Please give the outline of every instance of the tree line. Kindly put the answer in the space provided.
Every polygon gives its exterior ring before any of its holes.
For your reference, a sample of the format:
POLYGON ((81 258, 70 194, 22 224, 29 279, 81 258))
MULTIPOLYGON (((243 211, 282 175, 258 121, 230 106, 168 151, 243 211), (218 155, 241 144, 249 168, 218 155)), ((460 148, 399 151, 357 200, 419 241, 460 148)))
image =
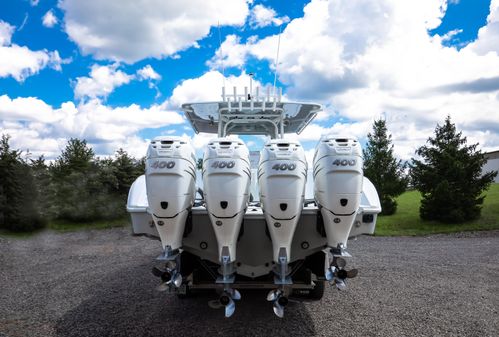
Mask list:
MULTIPOLYGON (((28 231, 44 227, 48 221, 59 220, 74 222, 120 219, 126 216, 126 202, 129 188, 136 178, 145 172, 145 158, 135 159, 120 148, 112 158, 99 159, 85 141, 71 138, 58 158, 48 164, 43 156, 36 159, 23 158, 21 151, 10 147, 8 135, 2 135, 0 142, 0 228, 15 231, 28 231)), ((394 157, 394 146, 386 125, 386 121, 382 119, 373 122, 373 131, 367 135, 367 144, 363 151, 364 161, 364 175, 370 179, 376 187, 382 207, 382 214, 389 215, 395 213, 397 208, 396 197, 405 192, 409 185, 421 192, 420 217, 424 220, 434 220, 451 223, 457 223, 479 218, 484 198, 483 194, 497 175, 496 171, 482 174, 482 168, 486 161, 477 144, 468 145, 467 140, 451 121, 448 116, 443 125, 437 125, 434 136, 429 138, 425 144, 415 151, 419 158, 405 163, 394 157)))
POLYGON ((135 179, 144 172, 145 159, 134 159, 120 148, 112 158, 97 158, 94 152, 87 144, 85 140, 70 139, 61 154, 52 162, 48 164, 43 156, 36 159, 23 158, 22 151, 10 147, 8 135, 2 135, 0 143, 0 228, 15 231, 29 231, 42 228, 50 221, 61 220, 72 222, 87 222, 97 220, 111 220, 126 217, 126 202, 129 188, 135 179))
POLYGON ((370 179, 376 187, 382 207, 382 214, 389 215, 394 214, 397 208, 396 197, 405 192, 409 184, 421 193, 422 197, 419 213, 422 220, 434 220, 445 223, 459 223, 479 218, 481 213, 481 207, 485 197, 483 193, 491 184, 499 172, 495 171, 483 173, 482 169, 487 160, 476 144, 468 145, 467 140, 452 122, 448 115, 443 124, 436 126, 433 137, 429 137, 426 143, 415 151, 419 158, 405 163, 395 158, 391 136, 388 132, 385 120, 381 119, 373 122, 373 132, 368 134, 368 142, 363 152, 364 160, 364 175, 370 179))

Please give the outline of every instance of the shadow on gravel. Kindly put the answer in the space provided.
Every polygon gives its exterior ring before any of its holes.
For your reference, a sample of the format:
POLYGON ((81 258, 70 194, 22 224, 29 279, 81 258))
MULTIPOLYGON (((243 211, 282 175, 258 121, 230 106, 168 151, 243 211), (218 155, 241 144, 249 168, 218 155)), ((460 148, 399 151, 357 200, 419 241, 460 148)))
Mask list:
POLYGON ((223 336, 303 336, 315 334, 315 328, 307 310, 302 303, 291 303, 287 306, 285 317, 281 320, 274 315, 271 304, 265 300, 266 292, 254 291, 242 292, 242 299, 237 305, 235 314, 230 318, 225 318, 223 310, 210 309, 208 301, 216 298, 216 293, 198 294, 195 298, 180 299, 173 295, 157 292, 154 287, 158 284, 150 272, 150 266, 141 264, 106 275, 100 281, 90 285, 89 291, 93 291, 93 296, 65 314, 56 324, 57 336, 210 336, 214 335, 223 336))

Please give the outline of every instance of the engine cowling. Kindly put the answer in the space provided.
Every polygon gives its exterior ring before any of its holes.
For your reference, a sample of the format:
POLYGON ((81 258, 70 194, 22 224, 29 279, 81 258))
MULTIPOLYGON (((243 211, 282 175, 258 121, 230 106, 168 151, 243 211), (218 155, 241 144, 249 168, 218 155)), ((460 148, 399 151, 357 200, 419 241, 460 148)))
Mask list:
POLYGON ((363 163, 361 146, 356 138, 347 138, 330 135, 322 138, 318 144, 314 156, 314 196, 320 208, 324 223, 328 246, 335 248, 340 246, 346 247, 349 234, 353 224, 361 199, 363 176, 363 163))

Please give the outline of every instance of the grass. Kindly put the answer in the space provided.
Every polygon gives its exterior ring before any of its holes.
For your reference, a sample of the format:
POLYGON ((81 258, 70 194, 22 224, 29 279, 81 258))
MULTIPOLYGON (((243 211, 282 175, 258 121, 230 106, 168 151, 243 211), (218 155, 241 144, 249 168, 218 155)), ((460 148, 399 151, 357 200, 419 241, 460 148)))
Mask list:
MULTIPOLYGON (((499 229, 499 184, 491 184, 490 188, 486 193, 486 197, 483 205, 481 217, 476 220, 459 224, 444 224, 433 221, 422 221, 419 217, 419 210, 421 195, 416 191, 408 191, 397 198, 398 206, 397 212, 393 215, 389 216, 379 216, 377 222, 375 235, 380 236, 409 236, 424 235, 440 233, 450 233, 466 231, 475 231, 499 229)), ((106 221, 97 221, 82 223, 76 223, 64 221, 54 221, 49 223, 47 227, 49 229, 61 232, 95 229, 102 229, 127 226, 131 223, 129 218, 106 221)), ((16 233, 1 230, 0 235, 15 238, 27 238, 41 231, 16 233)))
POLYGON ((63 232, 70 231, 82 230, 95 229, 105 229, 119 227, 123 227, 126 225, 130 225, 130 218, 122 218, 124 219, 106 220, 100 220, 89 222, 78 223, 65 221, 53 221, 48 224, 47 228, 50 229, 63 232))
POLYGON ((499 229, 499 184, 492 184, 486 193, 481 216, 479 219, 459 224, 444 224, 433 221, 424 221, 419 218, 419 209, 421 197, 420 193, 416 191, 410 191, 406 192, 397 198, 398 206, 397 212, 393 215, 387 216, 379 216, 377 221, 375 235, 380 236, 407 236, 424 235, 440 233, 450 233, 466 231, 475 231, 499 229))
POLYGON ((31 232, 13 232, 4 230, 0 230, 0 236, 12 238, 17 238, 21 239, 28 238, 34 235, 47 229, 56 231, 61 232, 66 232, 83 230, 100 229, 106 229, 118 227, 124 227, 130 225, 130 218, 122 218, 124 219, 106 220, 102 220, 87 222, 75 222, 63 221, 59 220, 50 222, 48 224, 45 228, 31 232))

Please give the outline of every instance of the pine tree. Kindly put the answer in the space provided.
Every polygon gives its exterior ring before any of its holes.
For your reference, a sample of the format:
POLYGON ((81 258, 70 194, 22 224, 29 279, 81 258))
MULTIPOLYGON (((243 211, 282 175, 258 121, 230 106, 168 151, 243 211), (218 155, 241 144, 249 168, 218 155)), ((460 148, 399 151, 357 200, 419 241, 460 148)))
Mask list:
POLYGON ((19 219, 21 210, 17 203, 21 199, 22 193, 22 189, 17 180, 16 170, 18 169, 20 160, 20 151, 15 150, 11 150, 9 142, 10 137, 6 135, 2 135, 0 142, 0 222, 0 227, 5 228, 9 228, 13 222, 15 222, 19 219))
POLYGON ((126 199, 129 190, 132 184, 138 176, 143 175, 145 170, 142 166, 142 163, 133 158, 134 157, 129 156, 127 152, 120 148, 116 153, 114 160, 113 159, 114 174, 117 180, 117 192, 126 199))
POLYGON ((93 149, 87 146, 86 140, 82 140, 74 138, 71 138, 68 142, 65 149, 62 152, 60 156, 56 159, 54 167, 56 174, 63 175, 73 172, 84 172, 88 170, 92 165, 94 158, 94 154, 93 149))
POLYGON ((3 134, 0 140, 0 227, 10 230, 19 231, 28 231, 43 227, 44 223, 40 216, 37 203, 38 195, 34 180, 33 173, 29 165, 21 158, 21 151, 17 150, 11 150, 9 142, 9 136, 3 134))
POLYGON ((411 171, 412 180, 414 185, 422 194, 422 200, 420 208, 420 217, 425 220, 435 220, 448 223, 461 222, 478 218, 481 212, 481 205, 484 199, 483 193, 489 186, 497 174, 496 170, 482 175, 482 167, 486 163, 486 159, 481 151, 477 150, 478 144, 467 145, 467 138, 463 137, 461 132, 457 132, 456 127, 448 116, 442 126, 437 125, 434 138, 430 137, 425 145, 416 150, 416 154, 423 160, 413 160, 411 171))
POLYGON ((51 167, 52 183, 54 184, 53 207, 52 217, 73 221, 88 221, 98 219, 105 206, 100 204, 101 200, 100 196, 104 187, 100 184, 98 170, 96 163, 93 150, 88 146, 85 140, 72 138, 68 142, 65 148, 55 162, 51 167))
POLYGON ((51 183, 51 178, 48 166, 46 164, 44 155, 40 155, 37 159, 32 159, 30 163, 31 170, 33 174, 34 182, 38 196, 38 203, 37 203, 41 217, 46 220, 50 217, 51 199, 50 201, 51 190, 53 187, 51 183))
POLYGON ((373 133, 368 133, 368 141, 366 147, 363 151, 364 161, 364 174, 375 186, 379 195, 383 214, 387 215, 395 213, 397 206, 395 199, 397 196, 404 192, 407 186, 407 178, 404 174, 405 167, 401 160, 397 160, 394 156, 391 135, 388 134, 385 120, 380 119, 373 122, 373 133))

